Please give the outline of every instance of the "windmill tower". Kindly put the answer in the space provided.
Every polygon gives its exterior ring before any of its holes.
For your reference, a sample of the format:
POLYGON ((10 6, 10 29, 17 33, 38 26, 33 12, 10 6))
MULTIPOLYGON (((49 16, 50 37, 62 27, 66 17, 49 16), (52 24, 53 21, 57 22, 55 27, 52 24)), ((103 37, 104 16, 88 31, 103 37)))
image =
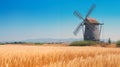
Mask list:
POLYGON ((79 11, 75 11, 74 14, 76 16, 80 19, 82 19, 82 21, 74 31, 74 33, 73 31, 74 35, 77 35, 80 29, 82 28, 83 32, 84 41, 85 40, 89 40, 96 41, 100 41, 101 30, 103 23, 99 23, 96 19, 92 18, 89 18, 89 17, 91 13, 95 7, 95 4, 93 4, 87 14, 85 18, 84 18, 80 15, 79 11))

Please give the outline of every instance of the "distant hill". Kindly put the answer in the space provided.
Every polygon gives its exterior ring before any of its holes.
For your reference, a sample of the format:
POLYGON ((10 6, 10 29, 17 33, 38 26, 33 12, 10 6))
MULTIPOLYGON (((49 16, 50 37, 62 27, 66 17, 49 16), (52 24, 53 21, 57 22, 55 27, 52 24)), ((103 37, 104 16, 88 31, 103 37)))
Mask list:
POLYGON ((46 43, 50 43, 55 42, 53 43, 62 42, 68 42, 79 41, 83 39, 72 38, 62 39, 47 38, 43 38, 41 39, 30 39, 22 41, 23 42, 35 42, 33 43, 37 42, 46 43))

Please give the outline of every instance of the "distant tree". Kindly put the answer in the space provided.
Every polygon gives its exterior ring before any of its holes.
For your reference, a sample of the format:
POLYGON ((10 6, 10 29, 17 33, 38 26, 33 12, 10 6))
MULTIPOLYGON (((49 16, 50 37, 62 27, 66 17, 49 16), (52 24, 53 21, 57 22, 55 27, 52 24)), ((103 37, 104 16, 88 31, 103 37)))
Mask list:
POLYGON ((111 39, 109 37, 108 42, 110 45, 111 43, 111 39))

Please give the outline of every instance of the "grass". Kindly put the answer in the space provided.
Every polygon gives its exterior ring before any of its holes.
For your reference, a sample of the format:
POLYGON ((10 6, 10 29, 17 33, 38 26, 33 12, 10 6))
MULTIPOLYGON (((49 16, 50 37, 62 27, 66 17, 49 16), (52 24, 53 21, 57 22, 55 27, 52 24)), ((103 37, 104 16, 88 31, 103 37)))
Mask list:
POLYGON ((120 47, 120 40, 116 42, 117 47, 120 47))
POLYGON ((118 48, 110 48, 94 47, 82 47, 64 46, 60 47, 50 46, 26 46, 18 45, 20 46, 8 45, 0 45, 0 67, 118 67, 120 66, 119 61, 120 63, 120 49, 118 48))
POLYGON ((43 45, 45 43, 33 43, 36 45, 43 45))
POLYGON ((73 42, 69 45, 72 46, 88 46, 97 44, 97 42, 93 41, 77 41, 73 42))
POLYGON ((0 45, 6 45, 4 43, 0 43, 0 45))

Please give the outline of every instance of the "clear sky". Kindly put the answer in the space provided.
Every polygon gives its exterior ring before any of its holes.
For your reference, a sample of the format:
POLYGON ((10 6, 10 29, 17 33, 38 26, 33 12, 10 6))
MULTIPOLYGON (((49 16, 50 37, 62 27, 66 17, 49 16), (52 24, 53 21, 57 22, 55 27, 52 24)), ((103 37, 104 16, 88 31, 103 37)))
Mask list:
POLYGON ((110 37, 112 40, 116 40, 120 39, 120 0, 0 0, 0 41, 16 41, 30 39, 49 38, 82 38, 82 32, 81 30, 78 36, 74 36, 73 33, 73 31, 77 25, 82 21, 73 15, 74 10, 79 10, 82 15, 85 16, 88 10, 93 3, 96 4, 96 8, 95 8, 90 16, 91 17, 96 18, 100 23, 104 23, 102 34, 102 38, 107 39, 110 37))

